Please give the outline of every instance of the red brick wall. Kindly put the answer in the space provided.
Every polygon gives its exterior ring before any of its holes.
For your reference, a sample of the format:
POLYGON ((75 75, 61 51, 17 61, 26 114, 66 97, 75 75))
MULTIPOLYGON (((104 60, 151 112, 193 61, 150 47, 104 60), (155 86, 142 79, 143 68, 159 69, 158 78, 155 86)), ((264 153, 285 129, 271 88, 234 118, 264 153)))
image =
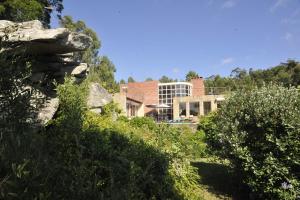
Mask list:
POLYGON ((142 99, 143 103, 145 104, 145 108, 144 110, 145 114, 148 112, 152 111, 154 109, 146 107, 146 105, 153 104, 157 104, 159 103, 158 94, 158 81, 148 81, 146 82, 142 82, 128 83, 127 86, 127 96, 133 99, 137 99, 138 100, 142 99))
POLYGON ((195 79, 192 79, 191 82, 193 86, 192 92, 192 96, 201 96, 205 95, 204 82, 203 78, 199 78, 195 79))

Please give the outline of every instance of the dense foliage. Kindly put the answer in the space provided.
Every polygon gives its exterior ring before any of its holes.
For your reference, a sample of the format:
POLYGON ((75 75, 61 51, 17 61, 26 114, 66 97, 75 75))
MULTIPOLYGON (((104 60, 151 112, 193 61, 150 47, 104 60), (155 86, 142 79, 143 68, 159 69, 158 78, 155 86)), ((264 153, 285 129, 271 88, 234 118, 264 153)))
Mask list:
POLYGON ((51 14, 54 10, 58 13, 58 17, 60 17, 60 14, 63 9, 63 3, 62 5, 63 0, 2 0, 0 3, 0 20, 9 20, 17 22, 21 22, 33 20, 40 20, 45 26, 49 26, 50 24, 51 14))
POLYGON ((229 159, 243 180, 252 190, 257 195, 256 198, 269 199, 295 199, 300 193, 300 178, 299 174, 300 170, 300 94, 298 90, 292 87, 288 88, 277 86, 269 86, 258 89, 254 89, 250 91, 244 90, 234 93, 224 104, 222 108, 215 116, 205 120, 200 127, 206 131, 209 146, 223 156, 229 159))
POLYGON ((186 81, 192 81, 190 80, 195 79, 199 77, 198 73, 194 71, 189 71, 186 75, 186 81))
MULTIPOLYGON (((194 157, 193 151, 199 148, 199 152, 204 151, 205 145, 188 129, 181 131, 164 124, 157 126, 151 118, 136 118, 130 121, 124 118, 114 121, 113 113, 105 112, 102 116, 87 112, 85 100, 86 100, 87 82, 80 85, 74 85, 70 79, 66 79, 65 84, 57 87, 60 103, 60 107, 56 119, 50 122, 46 130, 36 133, 28 134, 21 138, 24 145, 18 146, 18 135, 11 135, 2 128, 3 137, 1 141, 0 164, 1 185, 0 189, 1 199, 110 199, 201 199, 201 191, 197 184, 198 177, 195 170, 189 163, 189 158, 194 157), (8 148, 9 143, 14 145, 12 149, 8 148), (14 151, 20 152, 14 155, 14 151), (11 139, 15 143, 10 143, 11 139)), ((107 109, 114 106, 110 105, 107 109)), ((22 133, 26 132, 20 129, 22 133)))
POLYGON ((119 90, 119 86, 115 80, 115 74, 116 70, 115 65, 111 62, 107 56, 103 56, 100 58, 99 56, 99 63, 98 63, 94 66, 91 67, 88 77, 89 80, 95 82, 99 82, 102 86, 104 88, 109 92, 112 93, 118 92, 119 90))
POLYGON ((263 70, 259 69, 260 70, 255 70, 251 69, 248 71, 244 69, 238 68, 234 69, 229 77, 222 77, 218 75, 209 77, 205 81, 205 87, 230 87, 234 91, 240 88, 250 89, 256 87, 256 86, 260 87, 265 84, 269 84, 271 83, 276 84, 280 84, 284 86, 296 86, 300 85, 300 66, 299 62, 292 60, 288 60, 287 62, 271 68, 263 70))

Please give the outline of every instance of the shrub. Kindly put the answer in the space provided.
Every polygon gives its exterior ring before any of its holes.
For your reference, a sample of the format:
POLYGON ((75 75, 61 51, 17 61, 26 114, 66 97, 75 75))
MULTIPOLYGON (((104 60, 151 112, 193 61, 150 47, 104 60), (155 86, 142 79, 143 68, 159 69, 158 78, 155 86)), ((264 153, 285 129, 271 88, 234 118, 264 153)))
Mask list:
POLYGON ((231 161, 235 168, 236 172, 239 172, 244 182, 257 194, 256 198, 271 199, 295 199, 300 193, 299 189, 300 179, 300 97, 300 93, 294 88, 286 88, 278 86, 269 86, 259 89, 254 89, 250 91, 239 91, 233 94, 224 104, 222 108, 218 113, 212 124, 209 123, 212 130, 207 132, 211 147, 216 148, 231 161), (215 128, 218 130, 217 134, 215 128))
POLYGON ((216 154, 223 157, 223 155, 221 155, 222 151, 220 151, 221 147, 222 147, 219 141, 218 140, 218 133, 219 133, 217 129, 216 120, 217 113, 215 112, 211 112, 211 113, 205 116, 201 117, 199 122, 198 129, 200 131, 204 132, 204 138, 205 142, 207 145, 207 152, 211 154, 216 154))
POLYGON ((155 120, 154 122, 153 118, 147 117, 134 117, 134 118, 130 120, 130 125, 137 128, 144 127, 146 127, 151 130, 155 130, 157 126, 156 125, 155 120))

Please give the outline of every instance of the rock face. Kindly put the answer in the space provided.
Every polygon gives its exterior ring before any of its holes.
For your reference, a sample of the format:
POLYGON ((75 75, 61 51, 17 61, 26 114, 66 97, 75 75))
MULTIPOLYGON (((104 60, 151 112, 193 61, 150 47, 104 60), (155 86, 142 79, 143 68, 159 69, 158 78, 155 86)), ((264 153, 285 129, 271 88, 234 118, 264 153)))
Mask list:
POLYGON ((78 51, 82 51, 88 48, 91 44, 91 38, 83 34, 72 32, 65 28, 49 29, 44 29, 41 22, 36 20, 27 22, 19 23, 14 23, 10 21, 2 20, 0 22, 0 37, 3 37, 3 42, 10 44, 17 44, 16 48, 17 47, 22 47, 26 46, 31 54, 38 55, 61 54, 78 51))
POLYGON ((89 94, 87 104, 88 108, 92 111, 96 113, 101 113, 101 108, 105 105, 111 102, 112 102, 113 98, 111 94, 107 92, 104 88, 97 83, 92 83, 90 86, 89 90, 89 94))
POLYGON ((0 51, 3 52, 11 52, 15 54, 22 51, 26 50, 25 53, 34 57, 36 61, 34 65, 32 66, 31 87, 38 88, 40 93, 47 99, 37 115, 41 123, 42 124, 46 124, 54 115, 58 107, 58 101, 53 83, 63 83, 65 75, 68 74, 72 76, 75 82, 81 82, 86 76, 88 69, 87 64, 75 62, 72 58, 74 52, 83 51, 90 47, 92 43, 92 39, 86 35, 70 31, 66 28, 48 29, 43 28, 42 23, 36 20, 20 23, 16 23, 4 20, 0 20, 0 38, 2 41, 3 46, 0 51))

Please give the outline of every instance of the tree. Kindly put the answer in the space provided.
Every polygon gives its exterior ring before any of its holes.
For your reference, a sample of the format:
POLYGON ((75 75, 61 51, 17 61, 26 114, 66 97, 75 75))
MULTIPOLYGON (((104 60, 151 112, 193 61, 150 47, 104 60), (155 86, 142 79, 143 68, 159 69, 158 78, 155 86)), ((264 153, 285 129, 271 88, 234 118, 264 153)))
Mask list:
POLYGON ((146 78, 145 80, 146 82, 149 81, 153 81, 153 79, 149 77, 150 78, 146 78))
POLYGON ((87 50, 82 52, 78 52, 74 53, 74 57, 75 61, 89 63, 87 64, 94 65, 98 62, 99 62, 98 56, 99 48, 101 47, 101 43, 96 33, 91 29, 87 27, 84 21, 80 20, 76 22, 74 22, 72 17, 70 16, 64 16, 60 21, 60 25, 63 27, 68 28, 69 30, 84 34, 90 36, 92 39, 92 43, 91 47, 87 50))
POLYGON ((128 77, 128 83, 134 83, 136 81, 131 77, 132 76, 128 77))
POLYGON ((91 67, 91 71, 88 77, 89 80, 95 82, 99 82, 102 86, 103 87, 110 92, 117 92, 118 90, 118 86, 115 80, 115 78, 114 74, 116 71, 116 69, 114 65, 109 59, 107 56, 104 56, 100 58, 100 62, 95 66, 91 67))
POLYGON ((198 73, 197 73, 194 71, 189 71, 186 75, 186 81, 192 81, 190 80, 195 79, 199 77, 198 73))
POLYGON ((59 14, 57 15, 60 19, 60 13, 62 12, 63 8, 63 3, 62 5, 63 0, 2 0, 0 4, 0 19, 3 20, 9 20, 17 22, 20 22, 34 20, 39 20, 45 25, 43 26, 49 27, 52 12, 54 10, 59 14))
POLYGON ((126 84, 126 81, 123 79, 121 79, 119 83, 120 84, 126 84))
POLYGON ((174 82, 174 80, 164 75, 159 79, 159 82, 164 83, 174 82))
POLYGON ((215 117, 211 118, 205 129, 208 146, 213 149, 220 155, 230 160, 235 170, 235 172, 257 195, 256 199, 295 199, 300 193, 300 176, 299 172, 300 162, 300 136, 299 132, 300 128, 300 92, 294 87, 287 88, 280 86, 272 85, 250 90, 239 90, 232 94, 227 101, 224 102, 221 109, 217 112, 215 117), (287 188, 283 187, 284 184, 290 186, 287 188))

